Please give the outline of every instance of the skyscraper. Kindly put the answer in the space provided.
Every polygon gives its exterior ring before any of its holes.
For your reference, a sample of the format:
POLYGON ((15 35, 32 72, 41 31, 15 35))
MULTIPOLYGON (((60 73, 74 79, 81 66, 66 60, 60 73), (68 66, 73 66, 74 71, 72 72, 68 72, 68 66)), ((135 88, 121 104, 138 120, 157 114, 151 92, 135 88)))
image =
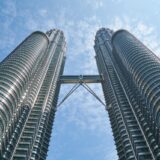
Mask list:
POLYGON ((0 150, 1 152, 0 157, 7 160, 11 159, 18 160, 37 159, 35 160, 42 159, 41 160, 46 158, 48 147, 50 137, 54 114, 56 110, 56 106, 60 85, 58 81, 61 74, 62 75, 65 58, 66 43, 64 37, 63 32, 58 30, 49 30, 46 34, 38 31, 33 33, 29 36, 6 58, 1 62, 0 67, 0 150))
POLYGON ((97 65, 99 70, 99 73, 103 75, 104 80, 102 84, 105 98, 113 132, 118 154, 120 160, 155 160, 160 159, 160 62, 158 58, 144 45, 131 34, 125 30, 120 30, 114 33, 108 29, 102 28, 97 32, 95 40, 95 47, 97 65))
POLYGON ((81 85, 93 95, 104 105, 100 99, 86 83, 102 83, 103 90, 106 103, 106 108, 109 114, 119 160, 160 160, 160 63, 158 58, 145 46, 131 34, 125 30, 121 30, 114 32, 109 29, 102 28, 96 33, 95 44, 96 60, 99 72, 99 75, 82 75, 78 76, 74 75, 62 75, 64 69, 66 45, 65 39, 62 31, 54 29, 45 33, 37 31, 28 36, 13 52, 1 62, 0 67, 0 159, 7 160, 42 160, 46 159, 51 133, 52 126, 57 105, 57 101, 61 83, 77 83, 65 97, 62 102, 70 95, 81 85))

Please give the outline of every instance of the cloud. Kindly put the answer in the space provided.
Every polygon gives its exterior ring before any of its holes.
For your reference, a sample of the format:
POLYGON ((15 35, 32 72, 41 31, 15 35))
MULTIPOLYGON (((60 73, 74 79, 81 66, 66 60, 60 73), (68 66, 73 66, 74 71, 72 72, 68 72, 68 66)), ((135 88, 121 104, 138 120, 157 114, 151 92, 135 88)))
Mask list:
MULTIPOLYGON (((108 126, 110 126, 107 114, 103 105, 94 97, 81 86, 77 91, 70 96, 60 107, 57 113, 59 117, 60 115, 62 119, 65 119, 65 124, 60 124, 61 127, 59 132, 63 132, 64 129, 67 123, 72 123, 83 130, 89 131, 94 133, 97 134, 105 133, 105 134, 110 136, 111 134, 111 129, 107 130, 108 126), (98 133, 96 132, 98 129, 98 133)), ((99 84, 92 84, 90 86, 100 98, 104 101, 103 95, 101 89, 101 85, 99 84)), ((69 84, 69 86, 65 85, 61 90, 61 92, 60 97, 64 97, 69 91, 71 87, 69 84)))
MULTIPOLYGON (((99 158, 100 159, 111 158, 116 157, 115 148, 115 146, 111 145, 114 143, 113 142, 110 123, 106 112, 104 106, 103 106, 90 94, 82 87, 80 87, 72 96, 67 99, 64 103, 58 110, 56 114, 56 116, 53 135, 54 135, 53 139, 55 140, 54 143, 58 148, 57 143, 61 140, 56 140, 60 135, 64 135, 64 132, 67 140, 68 138, 67 143, 63 142, 63 147, 61 144, 56 152, 60 152, 64 150, 65 147, 68 153, 70 153, 74 151, 74 146, 70 147, 68 147, 68 142, 69 140, 72 145, 72 143, 76 144, 76 148, 80 148, 78 147, 82 146, 80 149, 81 156, 86 154, 88 158, 94 156, 99 158), (85 143, 84 138, 84 134, 88 136, 89 135, 94 138, 93 144, 91 146, 90 138, 88 137, 85 143), (109 154, 106 155, 106 151, 107 152, 111 153, 113 150, 113 154, 109 155, 109 154), (101 143, 96 144, 97 139, 101 143), (110 145, 105 145, 108 144, 110 145)), ((100 84, 98 85, 93 84, 89 86, 96 92, 97 96, 98 94, 104 101, 103 97, 100 84)), ((62 88, 61 92, 60 97, 64 97, 64 96, 69 90, 70 86, 65 85, 64 88, 62 88)), ((60 155, 56 154, 56 156, 62 157, 64 156, 60 155)), ((72 157, 71 154, 70 157, 72 157)))
POLYGON ((47 9, 40 9, 39 12, 40 16, 45 17, 46 17, 48 13, 47 9))
POLYGON ((87 0, 86 3, 94 9, 96 9, 96 10, 102 7, 103 5, 103 0, 87 0))
MULTIPOLYGON (((99 28, 100 25, 101 27, 101 22, 97 19, 98 18, 94 16, 89 18, 84 18, 83 20, 77 21, 71 21, 66 18, 62 18, 63 23, 61 23, 60 27, 64 32, 67 38, 67 43, 69 47, 68 46, 67 63, 73 64, 76 60, 77 63, 75 63, 75 67, 77 66, 79 74, 90 74, 97 73, 96 62, 95 64, 94 55, 95 55, 93 47, 94 43, 95 34, 96 32, 99 28), (81 63, 82 56, 83 58, 83 65, 79 64, 81 63)), ((65 73, 71 72, 75 72, 76 73, 76 69, 71 71, 72 68, 69 67, 65 69, 65 73)), ((67 66, 69 65, 67 64, 66 64, 67 66)))
POLYGON ((4 18, 7 18, 5 22, 8 23, 6 22, 10 23, 11 23, 11 22, 16 15, 17 11, 16 10, 16 6, 14 2, 15 1, 9 0, 5 0, 7 1, 2 2, 1 7, 0 14, 4 16, 6 17, 4 18), (7 21, 10 20, 9 22, 7 21))
POLYGON ((2 1, 0 7, 0 20, 1 24, 0 35, 1 35, 0 42, 0 49, 1 53, 0 58, 3 57, 4 50, 6 50, 12 48, 11 46, 13 46, 15 39, 15 34, 13 30, 12 29, 12 24, 14 19, 17 15, 17 11, 14 1, 8 0, 4 1, 2 1))
POLYGON ((117 3, 119 3, 123 1, 121 0, 111 0, 112 2, 117 3))

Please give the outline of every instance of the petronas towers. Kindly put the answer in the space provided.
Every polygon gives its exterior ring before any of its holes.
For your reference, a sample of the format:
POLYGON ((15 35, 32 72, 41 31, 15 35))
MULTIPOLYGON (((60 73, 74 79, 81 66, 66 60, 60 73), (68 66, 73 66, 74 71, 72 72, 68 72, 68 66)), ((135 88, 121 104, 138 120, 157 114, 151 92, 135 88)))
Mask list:
MULTIPOLYGON (((31 34, 2 61, 0 65, 0 159, 9 160, 42 160, 46 159, 51 133, 52 127, 57 106, 57 102, 62 78, 65 60, 66 44, 63 32, 59 30, 54 29, 45 33, 37 31, 31 34)), ((160 60, 144 45, 130 33, 125 30, 120 30, 116 32, 106 28, 102 28, 96 33, 94 49, 95 48, 97 66, 101 80, 97 79, 102 85, 104 95, 106 103, 106 110, 108 111, 118 155, 120 160, 160 160, 160 60)), ((85 76, 85 83, 96 82, 97 76, 85 76)), ((75 76, 78 83, 84 83, 82 76, 79 78, 75 76)), ((67 77, 68 82, 71 77, 67 77)))

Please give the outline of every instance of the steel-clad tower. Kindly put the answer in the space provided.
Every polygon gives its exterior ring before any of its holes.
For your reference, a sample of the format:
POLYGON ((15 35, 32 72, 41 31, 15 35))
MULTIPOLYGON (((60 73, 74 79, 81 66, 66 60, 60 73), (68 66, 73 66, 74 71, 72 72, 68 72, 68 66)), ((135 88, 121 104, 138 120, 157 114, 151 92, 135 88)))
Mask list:
POLYGON ((103 75, 104 80, 102 83, 105 98, 110 118, 111 124, 119 158, 121 160, 156 160, 160 159, 160 62, 158 58, 145 46, 131 34, 125 30, 120 30, 114 33, 111 30, 102 28, 97 32, 95 40, 95 47, 97 65, 99 70, 99 73, 103 75))
POLYGON ((59 91, 60 86, 58 80, 63 71, 63 69, 65 58, 66 43, 64 37, 63 32, 58 30, 49 30, 46 34, 38 31, 33 33, 28 37, 6 58, 1 62, 0 67, 0 143, 1 159, 10 160, 8 159, 19 160, 34 159, 36 160, 41 159, 41 160, 46 158, 50 136, 54 115, 56 108, 57 99, 59 91))

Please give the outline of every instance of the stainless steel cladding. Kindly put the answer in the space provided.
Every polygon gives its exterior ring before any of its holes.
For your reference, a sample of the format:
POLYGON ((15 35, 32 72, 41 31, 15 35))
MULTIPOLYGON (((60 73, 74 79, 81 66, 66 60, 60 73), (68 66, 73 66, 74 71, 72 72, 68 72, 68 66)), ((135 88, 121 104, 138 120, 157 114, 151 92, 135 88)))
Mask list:
POLYGON ((150 113, 151 119, 156 125, 156 127, 160 128, 160 60, 153 54, 151 50, 150 50, 132 35, 128 32, 124 30, 117 31, 114 35, 112 40, 115 51, 114 53, 121 59, 122 63, 126 68, 128 72, 131 76, 132 77, 135 84, 143 96, 146 100, 148 109, 150 113))
POLYGON ((41 54, 44 53, 47 48, 49 42, 47 36, 41 32, 35 32, 28 37, 0 64, 0 136, 2 136, 13 115, 18 105, 18 103, 24 94, 25 88, 31 77, 31 72, 35 64, 38 60, 41 54))
POLYGON ((99 70, 99 73, 103 75, 104 79, 102 85, 107 106, 106 110, 108 110, 112 127, 114 137, 117 149, 119 160, 130 160, 149 159, 156 160, 160 159, 160 89, 160 65, 159 60, 151 51, 132 35, 128 31, 122 30, 118 31, 114 33, 108 29, 102 28, 97 32, 95 42, 95 48, 97 65, 99 70))
POLYGON ((62 31, 53 29, 47 32, 46 34, 38 31, 33 33, 28 37, 5 59, 4 59, 0 65, 0 159, 8 160, 9 159, 19 159, 23 160, 32 159, 45 159, 47 155, 48 148, 51 132, 52 125, 54 118, 60 85, 59 82, 59 76, 62 74, 65 60, 66 44, 64 36, 62 31))

